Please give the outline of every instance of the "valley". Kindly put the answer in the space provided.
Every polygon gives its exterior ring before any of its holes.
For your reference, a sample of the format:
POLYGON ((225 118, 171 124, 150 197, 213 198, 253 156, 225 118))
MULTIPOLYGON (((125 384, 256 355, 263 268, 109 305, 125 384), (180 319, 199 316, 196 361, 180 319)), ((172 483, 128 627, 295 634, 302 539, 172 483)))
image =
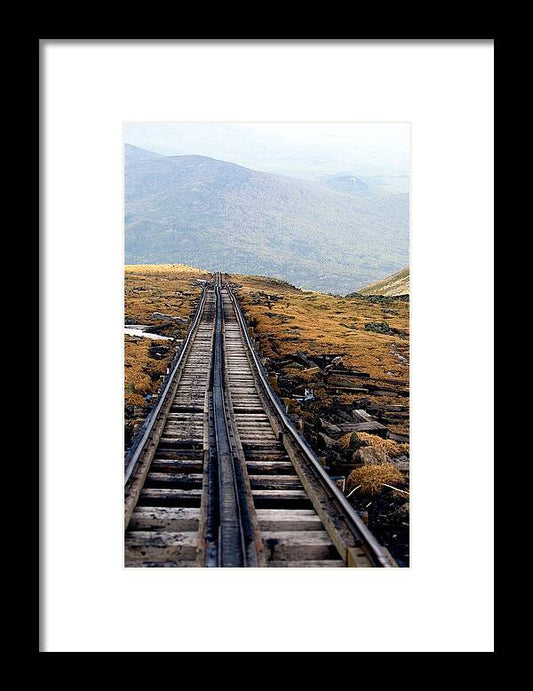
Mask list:
POLYGON ((163 156, 126 144, 125 151, 125 251, 127 264, 163 264, 182 262, 208 269, 215 266, 229 273, 240 272, 244 265, 250 274, 265 275, 286 280, 296 286, 328 293, 344 294, 365 286, 404 267, 408 262, 409 196, 351 176, 329 176, 322 180, 306 180, 263 172, 205 156, 163 156))

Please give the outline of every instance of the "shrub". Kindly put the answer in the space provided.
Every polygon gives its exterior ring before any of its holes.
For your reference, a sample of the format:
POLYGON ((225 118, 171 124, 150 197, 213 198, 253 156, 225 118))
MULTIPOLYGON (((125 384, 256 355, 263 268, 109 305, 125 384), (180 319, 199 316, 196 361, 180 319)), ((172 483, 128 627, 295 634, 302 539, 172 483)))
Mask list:
POLYGON ((365 445, 371 446, 386 454, 391 458, 395 458, 409 453, 409 445, 405 443, 401 444, 389 439, 384 439, 376 435, 369 434, 364 432, 359 432, 358 435, 361 442, 365 445))
POLYGON ((401 485, 405 483, 405 479, 397 468, 393 464, 388 463, 378 465, 370 464, 354 470, 350 473, 347 479, 348 490, 360 486, 359 493, 365 496, 377 496, 383 489, 383 483, 391 485, 401 485))
POLYGON ((391 328, 387 322, 370 322, 365 324, 365 330, 377 333, 384 334, 390 334, 394 333, 394 329, 391 328))

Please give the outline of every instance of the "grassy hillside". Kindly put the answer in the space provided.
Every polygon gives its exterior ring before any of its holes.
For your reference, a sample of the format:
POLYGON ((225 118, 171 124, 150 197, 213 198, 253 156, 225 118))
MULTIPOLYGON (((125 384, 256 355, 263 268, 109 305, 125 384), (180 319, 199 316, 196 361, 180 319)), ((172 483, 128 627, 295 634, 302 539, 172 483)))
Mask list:
POLYGON ((379 295, 392 297, 393 296, 409 295, 410 288, 409 275, 409 267, 402 270, 382 280, 372 284, 358 291, 362 295, 379 295))
MULTIPOLYGON (((240 285, 237 294, 244 308, 249 325, 254 328, 261 352, 273 367, 298 351, 304 351, 309 357, 331 353, 342 353, 344 366, 368 373, 371 377, 359 384, 364 387, 367 381, 377 388, 390 390, 391 396, 365 395, 371 405, 393 405, 400 394, 403 403, 408 405, 409 376, 409 303, 402 299, 382 297, 378 298, 359 296, 342 298, 311 291, 302 291, 284 282, 275 282, 268 278, 234 275, 232 279, 240 285)), ((316 375, 316 380, 309 378, 309 385, 316 385, 316 396, 326 401, 332 398, 322 384, 320 375, 316 375)), ((391 431, 408 435, 408 419, 401 419, 391 425, 391 431)), ((361 396, 344 396, 344 403, 361 396)))
POLYGON ((162 156, 127 145, 125 159, 125 200, 126 262, 131 263, 154 264, 178 261, 234 273, 246 265, 250 272, 286 279, 295 285, 340 294, 362 287, 406 264, 408 251, 408 195, 386 193, 349 177, 334 178, 322 184, 257 171, 203 156, 162 156))
POLYGON ((144 419, 151 404, 147 397, 156 394, 167 369, 188 327, 188 322, 201 293, 201 286, 198 281, 206 278, 206 272, 184 265, 140 266, 131 265, 125 267, 125 301, 124 308, 126 324, 146 325, 162 335, 176 339, 176 341, 155 341, 142 337, 124 335, 125 434, 127 446, 144 419), (183 322, 154 316, 157 312, 187 321, 183 322))
MULTIPOLYGON (((318 292, 301 290, 284 281, 263 276, 225 275, 233 284, 274 387, 291 415, 332 476, 345 481, 345 493, 379 539, 403 567, 409 563, 409 301, 401 297, 371 296, 336 297, 318 292), (388 439, 372 433, 344 431, 340 428, 354 422, 353 412, 365 410, 388 429, 388 439), (334 354, 342 358, 341 369, 327 375, 321 368, 305 364, 299 355, 311 360, 334 354), (342 372, 364 373, 364 379, 355 378, 342 372), (313 392, 308 402, 300 399, 305 391, 313 392)), ((154 312, 189 318, 200 295, 200 281, 210 277, 206 272, 183 265, 143 265, 125 267, 125 313, 128 323, 149 324, 160 333, 182 339, 188 325, 164 321, 153 316, 154 312)), ((125 336, 125 365, 126 443, 130 440, 151 405, 144 397, 157 392, 161 379, 178 346, 178 342, 157 341, 125 336)))

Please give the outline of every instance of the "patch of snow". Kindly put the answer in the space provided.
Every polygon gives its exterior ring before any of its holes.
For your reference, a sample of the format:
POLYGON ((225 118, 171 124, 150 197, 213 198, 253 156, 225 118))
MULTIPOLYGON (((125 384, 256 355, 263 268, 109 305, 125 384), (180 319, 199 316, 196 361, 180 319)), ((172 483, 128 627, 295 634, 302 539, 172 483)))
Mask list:
POLYGON ((170 337, 164 336, 157 334, 147 333, 142 330, 128 327, 124 327, 124 333, 128 335, 135 336, 145 337, 154 340, 174 340, 170 337))

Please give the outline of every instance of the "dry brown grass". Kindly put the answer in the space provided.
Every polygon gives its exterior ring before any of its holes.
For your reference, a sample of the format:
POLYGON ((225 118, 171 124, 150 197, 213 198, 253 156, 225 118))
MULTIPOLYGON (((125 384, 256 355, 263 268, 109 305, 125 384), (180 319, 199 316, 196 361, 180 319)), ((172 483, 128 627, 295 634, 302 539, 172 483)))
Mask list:
MULTIPOLYGON (((311 291, 303 291, 283 283, 260 277, 237 275, 231 278, 242 285, 237 294, 244 308, 249 323, 253 325, 263 355, 272 358, 280 358, 300 350, 305 351, 308 355, 328 353, 342 353, 345 366, 369 373, 373 383, 396 392, 406 392, 409 386, 409 303, 401 301, 382 303, 373 302, 367 298, 347 298, 331 296, 311 291), (382 334, 365 331, 365 323, 385 321, 401 334, 382 334), (274 318, 267 313, 281 314, 289 320, 274 318), (268 302, 264 293, 279 297, 268 302)), ((384 396, 374 397, 370 394, 371 401, 381 405, 408 404, 407 397, 384 396)), ((408 420, 399 420, 388 426, 392 431, 408 434, 408 420)), ((356 398, 344 393, 338 400, 342 403, 349 403, 356 398)), ((328 394, 323 392, 319 395, 324 399, 328 394)), ((358 384, 364 388, 364 380, 358 384)))
POLYGON ((167 365, 165 360, 157 360, 149 357, 149 349, 153 342, 147 339, 126 337, 125 342, 124 364, 125 386, 125 405, 145 406, 146 402, 143 398, 148 394, 155 394, 160 384, 160 376, 165 374, 167 365))
POLYGON ((375 496, 381 493, 383 489, 383 483, 396 486, 405 484, 405 480, 400 471, 390 462, 385 464, 371 464, 363 466, 352 471, 347 478, 347 486, 349 490, 360 486, 357 492, 364 496, 375 496))
POLYGON ((125 319, 131 323, 156 325, 162 322, 152 316, 153 311, 187 318, 190 314, 200 294, 201 288, 195 279, 205 279, 209 276, 207 272, 184 265, 178 264, 171 265, 126 265, 125 270, 125 319))
MULTIPOLYGON (((280 358, 301 350, 311 355, 335 352, 343 353, 345 366, 368 372, 373 383, 395 391, 407 391, 409 384, 409 340, 396 334, 381 334, 365 331, 365 323, 385 321, 393 328, 400 330, 408 337, 409 329, 409 302, 375 303, 369 300, 330 296, 312 291, 302 291, 282 282, 262 277, 231 275, 229 279, 242 285, 237 294, 254 329, 263 355, 272 358, 280 358), (269 302, 265 294, 280 297, 269 302), (285 317, 271 317, 268 313, 285 317)), ((151 316, 155 311, 189 318, 202 290, 196 280, 210 277, 207 272, 183 264, 170 265, 138 265, 125 267, 125 314, 129 322, 154 325, 162 323, 151 316)), ((138 405, 144 405, 144 395, 157 391, 159 380, 153 377, 152 367, 166 368, 174 353, 153 366, 148 355, 149 343, 145 338, 136 347, 129 346, 126 338, 126 402, 138 405)), ((331 393, 311 375, 300 374, 301 379, 314 388, 316 399, 327 403, 332 400, 331 393)), ((382 396, 364 395, 379 405, 409 404, 406 397, 382 396)), ((408 421, 401 419, 387 425, 391 431, 408 434, 408 421)), ((391 447, 386 452, 393 457, 408 452, 408 444, 391 447)), ((358 396, 345 393, 335 398, 340 404, 351 405, 358 396)), ((182 338, 188 327, 185 323, 165 335, 182 338)), ((358 385, 364 387, 364 379, 358 385)))
MULTIPOLYGON (((196 280, 210 277, 207 272, 184 265, 173 265, 129 265, 125 267, 125 317, 128 323, 159 325, 163 322, 152 316, 152 312, 159 312, 188 319, 193 311, 201 292, 201 286, 196 280)), ((125 380, 125 405, 146 406, 145 395, 157 393, 161 380, 178 347, 170 341, 160 342, 170 346, 168 353, 163 359, 159 360, 150 357, 149 353, 151 344, 158 343, 149 339, 125 336, 124 368, 125 380)), ((189 326, 185 324, 176 324, 167 335, 181 339, 189 326)))
POLYGON ((360 440, 364 445, 372 447, 392 458, 396 458, 402 455, 409 453, 409 444, 398 443, 389 439, 384 439, 378 436, 362 432, 356 434, 360 440))
POLYGON ((346 433, 338 439, 338 441, 342 448, 346 449, 349 448, 351 440, 352 440, 352 433, 346 433))

